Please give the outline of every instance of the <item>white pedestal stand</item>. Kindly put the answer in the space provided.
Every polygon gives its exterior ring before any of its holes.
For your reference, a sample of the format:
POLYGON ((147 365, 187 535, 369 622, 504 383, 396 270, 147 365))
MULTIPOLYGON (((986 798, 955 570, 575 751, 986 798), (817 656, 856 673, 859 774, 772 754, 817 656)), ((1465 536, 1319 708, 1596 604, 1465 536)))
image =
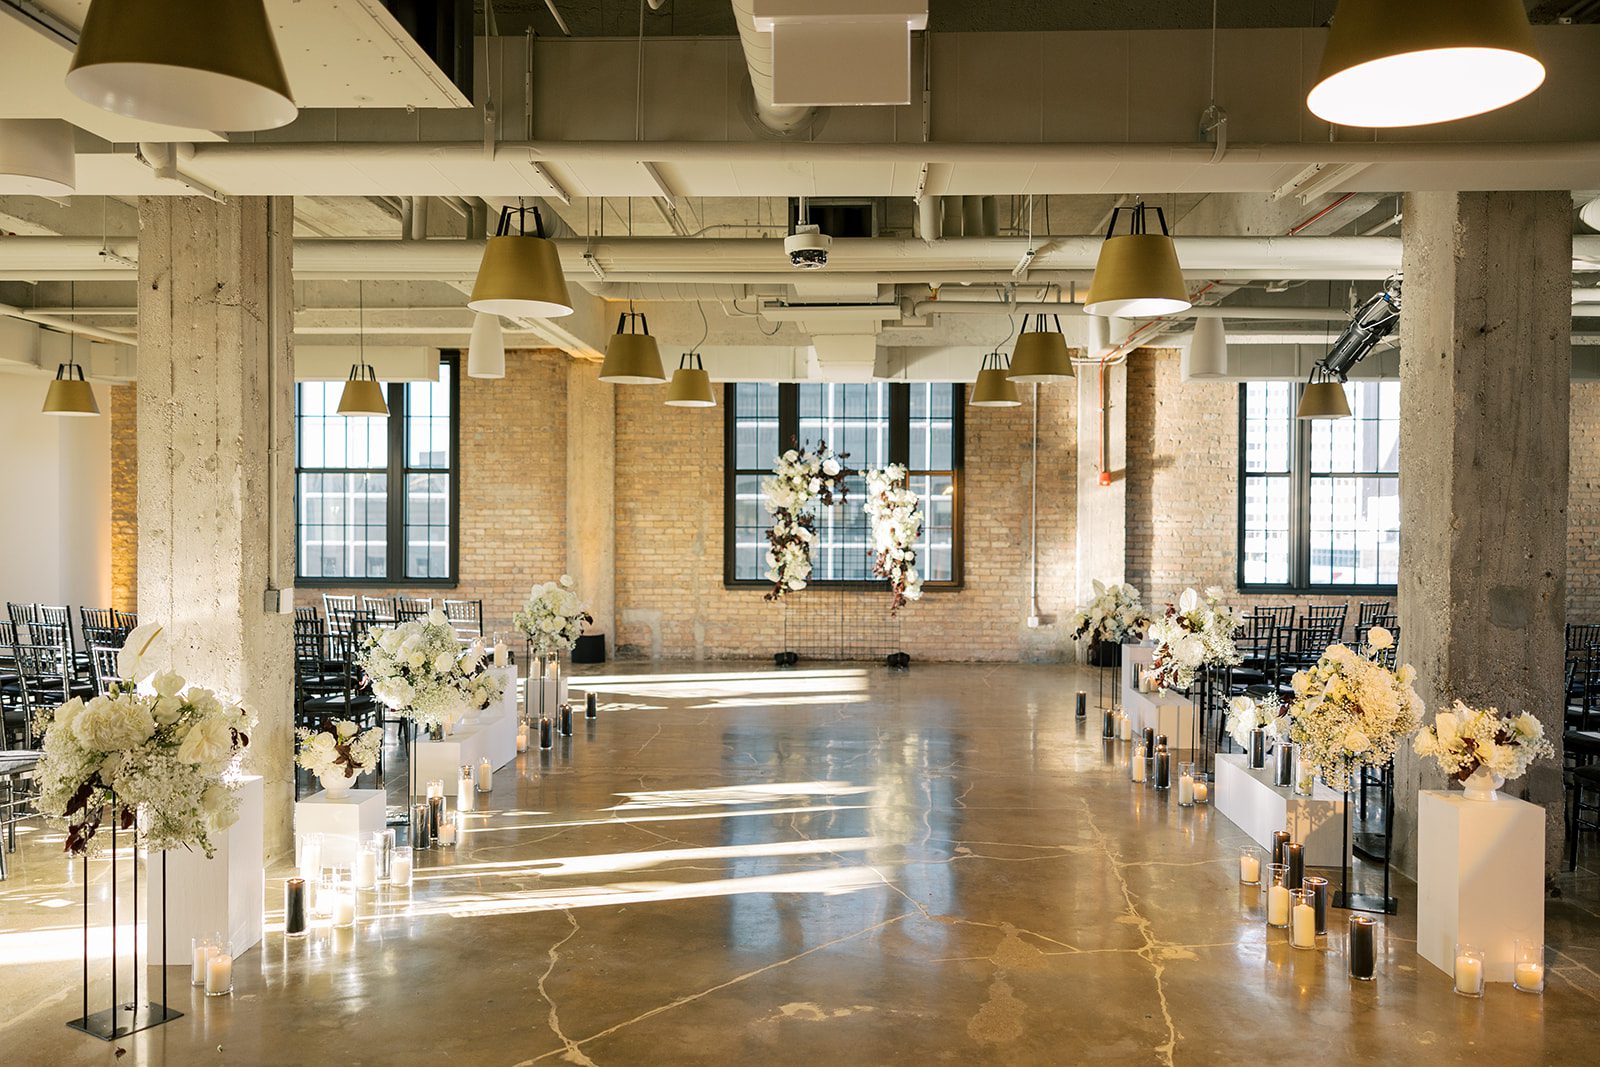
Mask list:
POLYGON ((1511 982, 1514 976, 1513 941, 1519 938, 1544 943, 1544 863, 1545 809, 1504 795, 1492 802, 1468 800, 1462 791, 1422 791, 1419 796, 1418 857, 1418 953, 1447 974, 1454 974, 1455 944, 1472 943, 1484 952, 1486 981, 1511 982))
POLYGON ((168 882, 165 930, 161 905, 163 870, 158 853, 152 855, 147 867, 148 891, 143 898, 151 959, 158 958, 158 946, 165 944, 166 957, 173 965, 190 960, 191 937, 209 937, 220 932, 230 955, 239 956, 261 941, 263 924, 264 876, 264 784, 261 776, 247 776, 239 787, 239 818, 228 830, 212 835, 216 855, 208 860, 202 851, 175 849, 167 852, 166 877, 168 882))
POLYGON ((321 858, 323 865, 354 865, 360 841, 385 828, 386 796, 382 789, 354 789, 341 798, 331 798, 323 790, 313 794, 295 804, 295 828, 298 856, 300 840, 308 834, 319 833, 323 836, 321 858))
POLYGON ((1317 782, 1310 797, 1296 796, 1290 787, 1271 785, 1269 768, 1250 769, 1246 754, 1218 753, 1215 760, 1215 787, 1213 802, 1218 812, 1235 824, 1259 845, 1270 849, 1272 831, 1288 829, 1294 840, 1304 844, 1306 865, 1314 867, 1340 867, 1344 812, 1344 796, 1317 782))

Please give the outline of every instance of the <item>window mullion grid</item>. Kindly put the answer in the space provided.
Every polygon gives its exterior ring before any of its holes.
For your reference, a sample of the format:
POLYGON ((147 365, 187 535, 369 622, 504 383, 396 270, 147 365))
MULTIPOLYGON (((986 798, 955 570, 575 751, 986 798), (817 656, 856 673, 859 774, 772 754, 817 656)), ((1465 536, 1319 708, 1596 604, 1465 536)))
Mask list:
POLYGON ((404 579, 405 537, 406 427, 405 384, 396 382, 389 384, 388 448, 386 530, 386 567, 385 580, 398 582, 404 579))

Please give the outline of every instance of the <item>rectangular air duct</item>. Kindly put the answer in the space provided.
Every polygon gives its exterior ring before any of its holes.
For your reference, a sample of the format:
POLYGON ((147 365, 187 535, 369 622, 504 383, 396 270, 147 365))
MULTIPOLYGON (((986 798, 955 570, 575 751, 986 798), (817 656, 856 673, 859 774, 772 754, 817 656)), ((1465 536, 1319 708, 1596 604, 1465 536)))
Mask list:
POLYGON ((910 32, 927 29, 927 0, 752 0, 754 28, 773 35, 773 102, 779 106, 905 105, 912 101, 910 32))

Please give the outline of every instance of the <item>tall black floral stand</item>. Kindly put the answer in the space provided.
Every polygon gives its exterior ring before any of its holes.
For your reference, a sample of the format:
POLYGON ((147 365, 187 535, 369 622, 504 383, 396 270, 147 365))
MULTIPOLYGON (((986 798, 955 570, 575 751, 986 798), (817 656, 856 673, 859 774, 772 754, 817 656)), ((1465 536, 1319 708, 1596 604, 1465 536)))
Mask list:
MULTIPOLYGON (((181 1018, 182 1014, 168 1005, 168 964, 166 948, 167 887, 165 850, 161 855, 163 873, 161 909, 162 921, 161 1002, 140 1002, 141 970, 137 931, 132 938, 132 991, 126 1002, 120 998, 118 970, 119 957, 117 932, 118 902, 118 856, 117 807, 113 796, 111 807, 111 976, 110 1007, 90 1013, 90 922, 89 863, 87 855, 83 860, 83 911, 82 1014, 65 1025, 108 1042, 181 1018)), ((133 913, 138 915, 138 882, 137 833, 133 830, 133 913)))
POLYGON ((1194 773, 1197 780, 1213 781, 1215 760, 1225 725, 1226 705, 1231 684, 1231 669, 1227 667, 1208 667, 1199 670, 1187 692, 1191 703, 1191 730, 1190 747, 1195 765, 1194 773))
MULTIPOLYGON (((1333 899, 1334 906, 1342 909, 1392 915, 1398 913, 1398 899, 1392 895, 1392 850, 1394 815, 1394 776, 1392 763, 1378 769, 1381 794, 1378 816, 1381 830, 1361 832, 1352 828, 1357 808, 1350 790, 1344 791, 1344 816, 1341 855, 1341 884, 1333 899), (1358 855, 1372 863, 1382 865, 1382 895, 1357 892, 1354 886, 1354 858, 1358 855)), ((1366 814, 1365 790, 1363 786, 1360 806, 1364 819, 1366 814)))
POLYGON ((1097 641, 1090 642, 1087 654, 1088 665, 1098 668, 1097 707, 1121 710, 1121 669, 1123 661, 1121 642, 1097 641))

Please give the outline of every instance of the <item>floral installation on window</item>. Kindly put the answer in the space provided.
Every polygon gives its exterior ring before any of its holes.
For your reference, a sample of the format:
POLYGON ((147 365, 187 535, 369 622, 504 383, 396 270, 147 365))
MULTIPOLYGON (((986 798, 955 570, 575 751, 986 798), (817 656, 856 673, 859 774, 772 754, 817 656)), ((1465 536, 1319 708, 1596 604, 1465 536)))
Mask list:
POLYGON ((193 686, 171 669, 152 670, 162 644, 163 627, 149 622, 131 632, 118 662, 118 679, 105 694, 86 701, 77 697, 35 714, 34 724, 43 741, 38 773, 40 811, 67 824, 66 852, 76 855, 98 855, 105 843, 97 833, 104 819, 110 817, 118 829, 138 828, 151 852, 184 847, 215 855, 212 834, 225 830, 237 820, 239 761, 248 745, 252 721, 242 706, 207 689, 193 686))
POLYGON ((775 463, 772 476, 763 480, 762 487, 765 506, 774 519, 767 535, 769 543, 765 576, 775 584, 764 598, 770 601, 779 600, 789 593, 805 589, 812 570, 811 550, 817 539, 815 528, 815 507, 846 503, 847 496, 846 478, 855 473, 844 464, 849 454, 834 454, 825 443, 819 441, 814 451, 801 446, 784 452, 775 463))
POLYGON ((1290 738, 1298 747, 1302 765, 1321 777, 1335 791, 1348 791, 1359 766, 1380 768, 1391 763, 1402 741, 1417 731, 1425 708, 1413 687, 1417 672, 1409 663, 1392 670, 1379 662, 1379 653, 1393 647, 1393 636, 1385 627, 1373 626, 1368 634, 1366 647, 1359 652, 1341 643, 1328 646, 1313 668, 1293 674, 1292 683, 1296 697, 1290 709, 1291 723, 1290 738))
POLYGON ((1242 747, 1248 749, 1250 745, 1250 735, 1256 729, 1262 729, 1268 741, 1287 738, 1290 728, 1289 708, 1275 693, 1264 697, 1235 696, 1228 702, 1227 727, 1230 736, 1242 747))
POLYGON ((1143 607, 1139 591, 1127 583, 1105 583, 1095 578, 1093 582, 1094 597, 1087 603, 1077 608, 1070 620, 1073 640, 1080 640, 1087 637, 1092 644, 1119 644, 1130 639, 1138 640, 1143 638, 1152 621, 1149 612, 1143 607))
POLYGON ((465 648, 442 610, 435 609, 422 619, 410 620, 391 627, 374 627, 367 633, 357 660, 373 693, 387 708, 430 729, 460 720, 501 698, 500 681, 486 669, 484 650, 478 641, 465 648))
POLYGON ((527 637, 534 655, 546 657, 571 650, 585 631, 594 621, 587 606, 576 592, 574 580, 568 575, 562 574, 558 581, 543 583, 533 588, 523 608, 514 615, 513 626, 527 637))
POLYGON ((1233 639, 1240 626, 1235 613, 1222 603, 1222 590, 1217 587, 1208 587, 1203 597, 1192 588, 1186 589, 1176 605, 1169 605, 1165 614, 1148 625, 1148 635, 1155 643, 1152 659, 1151 682, 1159 689, 1188 689, 1204 668, 1237 665, 1241 659, 1233 639))
POLYGON ((1424 725, 1413 738, 1413 750, 1420 757, 1432 759, 1449 778, 1464 783, 1475 778, 1499 779, 1492 787, 1496 788, 1506 780, 1521 777, 1538 758, 1555 756, 1555 750, 1538 719, 1529 713, 1503 717, 1497 708, 1473 708, 1456 699, 1451 710, 1437 713, 1433 725, 1424 725))
POLYGON ((871 520, 871 534, 874 557, 874 573, 888 581, 892 593, 891 614, 895 613, 908 602, 922 597, 922 579, 917 567, 916 543, 922 531, 924 519, 919 496, 910 489, 906 467, 896 464, 865 472, 867 496, 863 509, 871 520))

